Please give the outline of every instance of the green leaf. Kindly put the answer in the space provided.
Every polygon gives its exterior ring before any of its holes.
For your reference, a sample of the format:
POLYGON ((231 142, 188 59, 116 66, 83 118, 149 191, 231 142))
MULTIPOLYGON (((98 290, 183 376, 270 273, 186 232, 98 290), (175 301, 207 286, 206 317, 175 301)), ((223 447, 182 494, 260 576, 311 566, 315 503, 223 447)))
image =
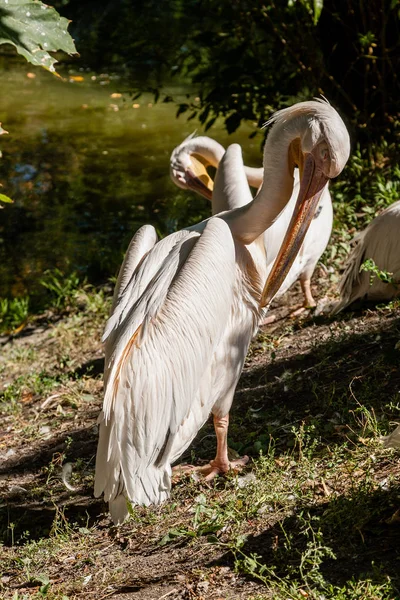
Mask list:
POLYGON ((49 591, 50 586, 50 582, 48 582, 40 587, 39 590, 40 594, 44 597, 46 596, 48 591, 49 591))
POLYGON ((13 203, 13 200, 11 199, 7 196, 3 194, 0 194, 0 201, 4 203, 13 203))
POLYGON ((164 546, 172 541, 182 537, 196 537, 196 532, 182 528, 174 528, 169 530, 165 536, 163 537, 159 543, 160 546, 164 546))
POLYGON ((90 534, 90 530, 85 527, 81 527, 78 529, 79 533, 80 533, 84 535, 86 534, 90 534))
POLYGON ((240 125, 242 119, 238 112, 235 112, 225 119, 225 125, 227 130, 229 134, 235 132, 238 128, 240 125))
POLYGON ((205 131, 207 131, 212 127, 215 122, 217 118, 218 117, 212 117, 207 123, 205 127, 205 131))
POLYGON ((30 579, 34 582, 38 582, 42 584, 44 586, 50 583, 50 581, 49 577, 45 574, 39 574, 34 577, 34 578, 30 579))
POLYGON ((184 113, 188 110, 189 106, 187 103, 181 103, 180 105, 179 103, 178 109, 176 114, 176 118, 179 117, 180 114, 184 113))
POLYGON ((54 65, 57 61, 48 53, 61 50, 70 55, 77 53, 73 40, 67 30, 69 22, 66 18, 60 16, 55 9, 44 4, 38 0, 0 0, 0 44, 9 43, 15 46, 18 53, 25 57, 31 64, 42 67, 54 73, 55 69, 54 65))
POLYGON ((323 0, 314 0, 313 4, 314 6, 314 24, 315 26, 318 22, 320 15, 322 11, 323 5, 323 0))

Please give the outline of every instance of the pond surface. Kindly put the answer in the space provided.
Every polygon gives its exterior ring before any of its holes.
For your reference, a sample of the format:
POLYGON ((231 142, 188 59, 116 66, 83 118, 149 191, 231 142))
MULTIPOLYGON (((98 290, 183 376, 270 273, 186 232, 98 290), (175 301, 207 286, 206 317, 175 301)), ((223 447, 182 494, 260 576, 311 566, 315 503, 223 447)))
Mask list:
MULTIPOLYGON (((194 194, 177 189, 169 179, 169 157, 174 147, 196 129, 201 134, 201 125, 194 120, 187 122, 184 115, 176 119, 176 106, 171 103, 157 103, 148 95, 132 101, 128 93, 114 96, 130 86, 116 78, 84 72, 64 73, 64 81, 38 69, 34 70, 25 65, 9 68, 4 62, 0 64, 1 95, 0 100, 0 121, 9 134, 0 137, 0 148, 4 156, 0 162, 0 179, 2 192, 13 198, 15 203, 0 210, 0 297, 40 293, 39 281, 46 269, 60 268, 65 274, 75 271, 93 283, 104 282, 118 270, 124 251, 137 228, 145 223, 153 223, 161 236, 210 215, 209 203, 194 194)), ((221 122, 214 125, 207 134, 225 144, 235 142, 242 144, 246 163, 257 167, 261 164, 260 135, 251 141, 248 136, 255 129, 255 125, 244 126, 232 136, 226 135, 221 122)), ((172 94, 184 100, 185 89, 174 89, 172 94)))

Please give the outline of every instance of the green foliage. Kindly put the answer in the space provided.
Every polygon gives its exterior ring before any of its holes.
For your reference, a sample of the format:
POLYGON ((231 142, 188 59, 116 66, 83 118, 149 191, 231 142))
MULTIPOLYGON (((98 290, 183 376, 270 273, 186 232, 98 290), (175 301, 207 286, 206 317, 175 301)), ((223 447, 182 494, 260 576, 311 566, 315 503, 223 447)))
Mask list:
POLYGON ((365 271, 371 273, 370 280, 370 284, 371 286, 375 277, 376 277, 384 283, 395 285, 397 284, 393 277, 393 273, 390 273, 386 271, 381 270, 376 264, 373 259, 367 259, 360 267, 360 271, 365 271))
POLYGON ((305 544, 301 551, 296 547, 294 537, 282 529, 284 539, 283 548, 276 557, 279 561, 279 554, 291 555, 291 564, 287 567, 288 575, 284 577, 279 576, 277 566, 267 565, 262 562, 262 557, 254 553, 248 555, 243 550, 246 538, 239 536, 231 543, 231 549, 235 558, 235 567, 238 572, 243 572, 260 580, 267 586, 271 586, 271 581, 275 582, 281 590, 288 594, 295 594, 296 599, 305 596, 300 592, 306 588, 308 592, 312 591, 312 587, 316 586, 325 591, 327 585, 320 570, 321 564, 327 559, 337 559, 330 548, 324 544, 323 535, 321 529, 317 527, 319 519, 302 513, 298 517, 300 527, 299 536, 304 538, 305 544))
POLYGON ((12 44, 27 61, 36 66, 40 66, 55 73, 54 65, 57 61, 48 53, 61 50, 71 55, 77 53, 73 40, 67 31, 69 23, 67 19, 59 15, 55 9, 37 0, 9 0, 0 7, 0 44, 12 44))
POLYGON ((229 503, 223 507, 216 503, 209 504, 204 494, 200 494, 196 499, 195 506, 193 510, 194 514, 192 522, 190 527, 171 528, 159 543, 161 547, 177 539, 186 538, 194 538, 206 535, 211 543, 215 543, 217 539, 215 535, 225 526, 227 522, 235 522, 237 519, 237 510, 238 506, 236 501, 229 503))
POLYGON ((14 333, 22 326, 26 324, 33 309, 38 310, 50 309, 59 313, 71 311, 77 313, 84 310, 92 315, 92 318, 100 319, 104 322, 110 311, 110 297, 103 289, 97 289, 86 283, 86 279, 81 281, 76 272, 66 275, 59 269, 47 270, 40 282, 47 291, 47 296, 41 296, 39 300, 33 296, 32 298, 27 296, 11 298, 0 298, 0 332, 14 333))
POLYGON ((291 7, 298 1, 306 7, 308 11, 313 17, 313 21, 315 26, 317 24, 320 17, 324 2, 323 0, 288 0, 288 6, 291 7))
POLYGON ((0 193, 0 202, 7 203, 13 203, 13 200, 12 200, 7 196, 3 194, 0 193))
MULTIPOLYGON (((215 0, 173 0, 133 3, 122 0, 115 9, 107 9, 92 26, 91 43, 95 42, 98 55, 117 63, 123 60, 125 69, 133 70, 138 85, 134 92, 154 91, 156 100, 160 95, 163 84, 177 76, 193 84, 199 100, 175 98, 169 93, 164 96, 164 101, 177 101, 177 114, 187 114, 189 119, 197 116, 207 129, 222 115, 228 132, 234 132, 243 120, 252 120, 261 125, 274 109, 290 105, 295 101, 323 94, 342 111, 351 123, 356 139, 371 144, 382 138, 398 138, 398 99, 396 74, 400 69, 399 10, 396 2, 373 0, 367 3, 350 0, 345 11, 340 0, 289 0, 282 2, 215 0), (112 50, 100 50, 100 44, 111 44, 110 29, 113 33, 112 50)), ((71 0, 68 7, 70 16, 76 20, 78 32, 84 25, 85 8, 71 0)))
POLYGON ((338 181, 333 182, 330 188, 333 200, 334 218, 333 234, 329 245, 321 261, 337 269, 341 269, 351 248, 350 243, 355 233, 365 228, 372 219, 382 211, 400 198, 400 165, 397 161, 396 144, 389 144, 384 142, 369 149, 358 144, 354 149, 344 172, 338 181))
POLYGON ((76 272, 66 275, 60 270, 57 268, 53 270, 48 270, 44 272, 45 277, 40 280, 41 285, 47 289, 50 293, 50 298, 51 306, 58 309, 66 309, 70 303, 71 304, 76 296, 81 284, 79 277, 76 272))
POLYGON ((378 568, 372 567, 375 572, 373 577, 366 577, 359 581, 354 577, 341 586, 334 585, 327 580, 323 567, 325 561, 333 561, 337 559, 331 548, 326 544, 321 527, 321 519, 302 511, 297 517, 299 528, 298 534, 294 536, 282 528, 283 540, 283 548, 275 552, 274 564, 266 563, 262 556, 255 553, 247 553, 245 546, 247 541, 245 536, 240 535, 231 541, 228 545, 235 558, 235 568, 237 572, 246 574, 262 582, 269 590, 273 589, 273 596, 257 596, 251 600, 266 600, 271 597, 275 600, 300 600, 304 598, 315 600, 360 600, 366 598, 371 598, 390 600, 394 599, 395 587, 389 578, 378 568), (281 574, 282 569, 286 575, 281 574))
POLYGON ((9 330, 13 330, 21 325, 27 320, 29 311, 29 297, 17 297, 12 299, 4 298, 0 298, 0 331, 9 330))

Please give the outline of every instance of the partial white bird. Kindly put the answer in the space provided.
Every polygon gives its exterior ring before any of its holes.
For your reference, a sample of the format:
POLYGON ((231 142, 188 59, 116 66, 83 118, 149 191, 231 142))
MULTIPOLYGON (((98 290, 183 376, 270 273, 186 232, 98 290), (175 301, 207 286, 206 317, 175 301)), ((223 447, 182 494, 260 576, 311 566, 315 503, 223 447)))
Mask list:
MULTIPOLYGON (((206 136, 201 136, 195 137, 195 132, 186 138, 182 143, 173 150, 170 159, 170 175, 173 182, 179 187, 183 189, 190 189, 211 200, 213 195, 214 182, 207 170, 209 166, 217 168, 225 152, 225 148, 215 140, 206 136)), ((263 167, 257 168, 243 166, 247 179, 249 185, 258 189, 262 185, 264 171, 263 167)), ((213 205, 213 215, 223 210, 227 210, 227 206, 219 210, 214 210, 214 202, 213 205)))
MULTIPOLYGON (((221 186, 219 191, 214 188, 214 183, 207 170, 210 165, 217 168, 224 153, 224 147, 215 140, 206 136, 196 137, 192 134, 173 150, 170 160, 170 175, 175 184, 184 189, 190 189, 212 200, 212 213, 217 214, 232 207, 226 204, 228 196, 224 191, 228 182, 221 186)), ((320 202, 312 222, 308 230, 301 248, 295 259, 291 268, 276 297, 281 297, 299 279, 304 298, 303 307, 309 307, 317 306, 311 291, 311 279, 317 263, 324 251, 329 241, 332 229, 333 213, 331 196, 327 186, 321 197, 320 202)), ((288 203, 278 218, 264 233, 264 244, 266 252, 267 270, 271 269, 276 257, 293 213, 300 185, 298 172, 296 168, 294 186, 292 195, 288 203)), ((244 166, 245 172, 249 185, 258 188, 262 184, 263 176, 263 168, 254 168, 244 166)), ((235 176, 235 167, 225 169, 225 176, 228 180, 231 174, 235 176)))
POLYGON ((383 443, 386 448, 399 448, 400 450, 400 425, 398 425, 396 429, 390 434, 382 439, 383 443))
POLYGON ((358 300, 381 301, 387 301, 400 295, 400 201, 396 201, 370 222, 366 229, 355 237, 356 245, 350 254, 346 263, 345 269, 339 284, 340 300, 330 307, 331 314, 335 314, 358 300), (380 271, 390 273, 393 282, 384 282, 377 275, 365 270, 360 270, 364 262, 371 258, 380 271))
POLYGON ((312 101, 294 105, 275 114, 270 121, 272 125, 264 150, 264 182, 256 198, 252 200, 243 167, 237 156, 240 147, 234 146, 227 151, 227 162, 231 164, 230 153, 236 153, 237 168, 235 182, 230 180, 229 202, 234 208, 191 227, 172 234, 158 242, 154 227, 147 225, 138 231, 130 244, 117 281, 112 311, 105 330, 105 395, 101 416, 95 480, 95 496, 104 495, 115 523, 121 523, 128 514, 127 502, 142 504, 158 503, 168 498, 171 482, 171 464, 183 453, 212 412, 217 440, 216 458, 209 465, 208 478, 227 471, 234 465, 228 461, 227 436, 230 407, 250 341, 268 305, 281 285, 301 245, 328 179, 339 174, 347 161, 350 147, 348 133, 339 115, 328 103, 312 101), (292 196, 294 165, 300 168, 301 182, 296 209, 274 266, 267 280, 265 253, 260 236, 275 220, 292 196))

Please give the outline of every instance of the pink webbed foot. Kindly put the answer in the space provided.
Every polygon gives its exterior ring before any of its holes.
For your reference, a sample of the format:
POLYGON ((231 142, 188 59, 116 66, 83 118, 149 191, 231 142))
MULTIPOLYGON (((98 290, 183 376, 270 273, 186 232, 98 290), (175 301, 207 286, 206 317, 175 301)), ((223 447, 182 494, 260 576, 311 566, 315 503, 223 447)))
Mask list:
POLYGON ((290 317, 292 318, 296 318, 296 317, 301 315, 307 311, 308 314, 311 311, 316 307, 316 303, 312 296, 308 297, 310 298, 305 297, 304 301, 302 306, 295 310, 290 313, 290 317))
POLYGON ((272 314, 273 315, 269 315, 262 320, 260 324, 261 328, 263 326, 269 325, 275 322, 277 319, 276 315, 272 314))
POLYGON ((230 460, 228 454, 227 435, 229 420, 229 414, 222 417, 213 415, 214 425, 217 441, 217 451, 215 459, 208 464, 200 467, 194 467, 190 465, 179 465, 173 469, 173 473, 178 475, 187 474, 197 474, 204 477, 204 481, 210 481, 220 474, 225 474, 232 470, 239 470, 246 465, 249 460, 248 455, 238 459, 230 460))
POLYGON ((303 314, 307 309, 307 308, 303 306, 291 312, 290 313, 290 318, 295 318, 303 314))
POLYGON ((208 466, 206 464, 207 469, 204 473, 205 477, 204 476, 205 481, 209 481, 213 480, 216 476, 225 474, 231 471, 238 471, 242 469, 249 461, 249 457, 246 455, 242 457, 231 461, 227 463, 223 463, 216 460, 211 461, 208 466))
POLYGON ((242 469, 249 461, 248 455, 243 457, 226 462, 218 461, 216 458, 205 465, 196 467, 196 466, 185 464, 175 466, 172 470, 173 474, 173 480, 177 480, 181 475, 194 475, 195 478, 199 480, 202 478, 206 481, 210 481, 219 475, 223 475, 231 471, 237 471, 242 469))

